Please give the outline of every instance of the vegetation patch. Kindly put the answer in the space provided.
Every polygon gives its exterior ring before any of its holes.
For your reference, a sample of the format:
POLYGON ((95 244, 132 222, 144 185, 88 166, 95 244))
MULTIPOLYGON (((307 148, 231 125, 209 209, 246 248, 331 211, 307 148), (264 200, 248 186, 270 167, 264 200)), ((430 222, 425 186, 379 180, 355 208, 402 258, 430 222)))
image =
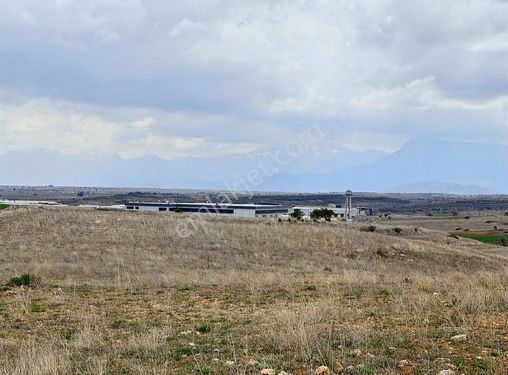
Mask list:
POLYGON ((74 337, 77 332, 76 329, 72 328, 68 329, 65 329, 62 333, 62 337, 66 340, 70 340, 74 337))
POLYGON ((11 287, 22 286, 27 286, 29 287, 33 285, 35 281, 35 279, 34 275, 27 273, 18 276, 10 278, 8 282, 7 281, 7 286, 11 287))
POLYGON ((212 328, 211 324, 207 323, 203 323, 196 326, 196 331, 202 333, 207 333, 211 332, 212 328))
POLYGON ((41 306, 37 303, 36 302, 32 302, 28 307, 28 311, 36 313, 37 312, 41 312, 42 310, 41 306))
POLYGON ((7 209, 5 208, 11 207, 9 205, 5 204, 0 204, 0 210, 7 209))
POLYGON ((455 235, 458 236, 472 239, 486 243, 491 244, 503 246, 508 246, 508 235, 502 231, 496 230, 487 230, 485 231, 470 231, 456 232, 455 235))

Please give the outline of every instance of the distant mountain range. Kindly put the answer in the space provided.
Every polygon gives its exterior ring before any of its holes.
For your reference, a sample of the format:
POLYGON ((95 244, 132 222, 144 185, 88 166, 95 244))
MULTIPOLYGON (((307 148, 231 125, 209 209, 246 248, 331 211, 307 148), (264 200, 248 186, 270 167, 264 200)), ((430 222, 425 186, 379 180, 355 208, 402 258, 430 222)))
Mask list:
POLYGON ((172 188, 226 189, 278 191, 342 191, 348 188, 359 191, 418 193, 445 193, 468 194, 508 193, 508 145, 453 142, 431 139, 422 139, 409 142, 399 150, 391 154, 377 151, 359 152, 336 147, 326 147, 303 154, 272 169, 273 174, 252 179, 252 173, 262 164, 270 166, 273 162, 268 153, 251 153, 208 158, 200 157, 191 157, 166 160, 153 156, 125 159, 110 153, 92 153, 64 154, 54 150, 37 149, 13 151, 0 154, 0 185, 53 185, 172 188))

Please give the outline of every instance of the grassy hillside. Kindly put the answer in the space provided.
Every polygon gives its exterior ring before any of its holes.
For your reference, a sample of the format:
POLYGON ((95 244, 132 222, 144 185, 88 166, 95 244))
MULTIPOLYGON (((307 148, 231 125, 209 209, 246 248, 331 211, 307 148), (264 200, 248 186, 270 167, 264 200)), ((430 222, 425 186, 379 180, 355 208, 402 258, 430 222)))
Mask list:
POLYGON ((0 254, 0 278, 4 286, 0 293, 0 374, 52 373, 177 374, 258 374, 263 367, 298 374, 311 374, 319 365, 342 367, 353 374, 433 374, 444 369, 477 374, 505 374, 508 370, 508 250, 464 238, 450 238, 447 233, 413 226, 377 224, 373 232, 360 223, 298 223, 160 214, 113 212, 67 208, 22 208, 1 211, 2 250, 0 254), (186 237, 179 236, 182 221, 188 224, 186 237), (17 278, 28 282, 12 282, 11 278, 27 273, 34 276, 17 278), (451 338, 466 333, 466 340, 451 338))

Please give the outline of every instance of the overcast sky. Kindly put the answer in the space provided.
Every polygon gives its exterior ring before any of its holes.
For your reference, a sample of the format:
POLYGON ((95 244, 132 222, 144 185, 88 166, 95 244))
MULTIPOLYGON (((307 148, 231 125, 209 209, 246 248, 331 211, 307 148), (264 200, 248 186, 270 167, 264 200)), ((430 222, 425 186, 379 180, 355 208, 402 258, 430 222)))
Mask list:
POLYGON ((117 153, 125 157, 153 154, 165 158, 192 155, 217 155, 275 148, 316 124, 337 144, 357 150, 372 149, 394 151, 411 138, 426 136, 465 141, 508 143, 508 5, 506 1, 470 0, 374 1, 270 1, 258 0, 232 1, 207 0, 159 1, 115 0, 100 1, 50 0, 17 1, 0 0, 0 152, 28 148, 48 148, 68 152, 92 151, 117 153))

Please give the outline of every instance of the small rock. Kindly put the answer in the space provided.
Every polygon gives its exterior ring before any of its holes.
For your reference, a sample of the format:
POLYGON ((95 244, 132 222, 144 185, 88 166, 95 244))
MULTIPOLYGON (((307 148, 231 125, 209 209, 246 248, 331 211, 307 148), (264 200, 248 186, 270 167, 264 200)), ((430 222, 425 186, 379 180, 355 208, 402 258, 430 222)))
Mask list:
POLYGON ((259 365, 259 362, 254 359, 249 359, 247 363, 248 366, 255 367, 259 365))
POLYGON ((351 355, 355 357, 361 356, 362 355, 362 351, 359 349, 355 349, 351 351, 351 355))
POLYGON ((189 342, 188 345, 190 347, 194 347, 197 345, 193 342, 189 342))
POLYGON ((334 364, 334 370, 335 372, 340 374, 341 373, 344 371, 344 368, 342 364, 338 361, 337 360, 334 364))
POLYGON ((366 356, 370 358, 375 358, 375 355, 370 353, 367 353, 366 356))
POLYGON ((438 375, 455 375, 455 372, 449 369, 445 369, 447 370, 443 370, 439 371, 438 375))
POLYGON ((450 340, 454 342, 466 341, 467 339, 467 335, 465 334, 460 334, 451 337, 450 340))
POLYGON ((233 367, 235 364, 235 362, 230 360, 226 361, 225 360, 225 365, 228 367, 233 367))
POLYGON ((331 373, 330 369, 326 366, 322 365, 315 369, 313 373, 315 375, 331 375, 331 373))
POLYGON ((279 375, 289 375, 287 372, 283 371, 282 371, 277 374, 279 375))
POLYGON ((275 375, 276 373, 274 369, 269 368, 265 368, 260 371, 260 375, 275 375))
POLYGON ((355 371, 355 367, 351 365, 346 367, 346 372, 349 374, 353 373, 355 371))

